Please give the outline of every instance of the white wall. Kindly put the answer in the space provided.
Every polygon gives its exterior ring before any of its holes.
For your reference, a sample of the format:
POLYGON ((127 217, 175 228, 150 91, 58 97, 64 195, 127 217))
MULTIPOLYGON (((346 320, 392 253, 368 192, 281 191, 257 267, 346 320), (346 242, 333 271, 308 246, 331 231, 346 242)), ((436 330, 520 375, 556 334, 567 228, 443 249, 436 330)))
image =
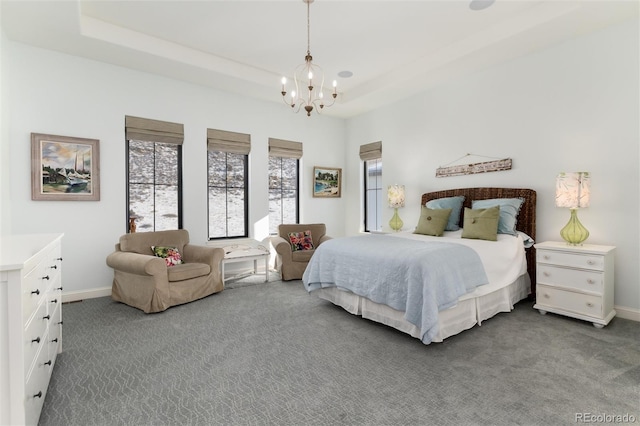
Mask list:
MULTIPOLYGON (((10 228, 10 206, 9 197, 10 191, 9 180, 10 172, 9 161, 10 143, 0 143, 0 193, 4 195, 0 199, 0 235, 8 233, 10 228)), ((0 141, 8 141, 8 128, 9 118, 7 105, 8 99, 9 86, 6 82, 8 73, 6 69, 7 67, 3 52, 7 44, 6 38, 0 27, 0 123, 0 141)))
MULTIPOLYGON (((585 170, 592 173, 592 207, 579 212, 581 220, 592 234, 588 242, 616 245, 616 306, 640 312, 639 233, 639 67, 638 24, 635 20, 455 81, 384 108, 344 121, 328 117, 293 115, 280 105, 252 100, 189 84, 2 40, 1 189, 11 187, 8 197, 3 191, 3 205, 10 199, 9 220, 2 219, 2 233, 65 232, 65 293, 110 286, 111 272, 103 261, 125 228, 125 167, 124 115, 129 115, 185 123, 184 165, 184 226, 197 244, 206 241, 206 127, 252 134, 250 209, 251 235, 261 240, 265 235, 263 223, 268 211, 266 183, 268 136, 304 142, 301 222, 326 222, 331 235, 338 236, 358 233, 362 224, 361 165, 358 156, 358 145, 383 140, 384 184, 399 183, 407 186, 407 206, 400 212, 407 228, 418 222, 420 194, 427 191, 465 186, 507 186, 532 188, 538 191, 538 241, 559 239, 558 231, 567 222, 570 212, 554 207, 554 180, 557 172, 585 170), (101 202, 36 202, 30 200, 30 132, 100 139, 101 163, 101 202), (435 179, 435 169, 468 153, 500 158, 512 157, 514 164, 512 171, 435 179), (315 199, 311 195, 313 165, 344 168, 343 197, 338 199, 315 199)), ((385 208, 383 224, 389 220, 392 210, 385 208)))
MULTIPOLYGON (((294 114, 283 104, 256 101, 190 84, 8 41, 1 57, 10 63, 10 77, 2 89, 10 87, 9 107, 11 111, 8 133, 2 140, 3 147, 10 146, 10 158, 3 165, 9 164, 11 183, 10 193, 12 218, 8 233, 64 232, 64 294, 109 287, 114 273, 106 266, 105 258, 112 250, 120 235, 126 232, 124 116, 128 115, 183 123, 185 131, 183 150, 183 200, 184 228, 189 230, 192 242, 204 244, 207 238, 206 129, 213 128, 252 134, 252 148, 250 159, 250 236, 262 241, 268 234, 268 138, 272 137, 303 142, 301 205, 301 222, 323 221, 335 236, 344 234, 344 199, 318 200, 311 196, 313 165, 344 167, 345 124, 343 120, 322 116, 308 117, 304 114, 294 114), (101 200, 97 202, 32 201, 30 177, 30 132, 100 139, 101 200)), ((279 97, 278 89, 274 85, 274 97, 279 97)))
MULTIPOLYGON (((531 188, 537 190, 537 241, 560 240, 559 231, 569 219, 569 210, 554 207, 555 177, 559 171, 588 171, 592 173, 591 206, 579 212, 580 219, 590 232, 589 243, 617 245, 615 275, 615 305, 635 309, 640 315, 639 232, 639 89, 639 28, 636 20, 486 70, 473 76, 462 78, 398 103, 352 119, 348 124, 348 184, 345 192, 347 199, 347 234, 357 233, 361 222, 354 219, 362 216, 358 195, 360 190, 357 180, 361 173, 357 154, 359 145, 379 140, 383 143, 383 187, 394 183, 405 184, 408 204, 400 212, 406 229, 414 227, 420 215, 419 201, 422 193, 436 190, 463 187, 502 186, 531 188), (467 154, 513 159, 513 170, 457 177, 435 178, 435 169, 467 154)), ((383 223, 386 228, 393 211, 385 205, 383 223)))

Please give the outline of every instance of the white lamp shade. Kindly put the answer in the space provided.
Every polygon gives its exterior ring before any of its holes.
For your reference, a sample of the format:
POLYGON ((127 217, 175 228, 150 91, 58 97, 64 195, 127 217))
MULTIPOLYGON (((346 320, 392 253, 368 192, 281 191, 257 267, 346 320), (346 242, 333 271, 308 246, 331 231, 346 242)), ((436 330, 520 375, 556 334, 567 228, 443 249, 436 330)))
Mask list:
POLYGON ((556 206, 573 209, 588 207, 590 202, 590 176, 589 172, 561 172, 556 179, 556 206))
POLYGON ((405 203, 405 188, 403 185, 399 185, 395 184, 388 187, 388 196, 389 206, 395 208, 404 207, 405 203))

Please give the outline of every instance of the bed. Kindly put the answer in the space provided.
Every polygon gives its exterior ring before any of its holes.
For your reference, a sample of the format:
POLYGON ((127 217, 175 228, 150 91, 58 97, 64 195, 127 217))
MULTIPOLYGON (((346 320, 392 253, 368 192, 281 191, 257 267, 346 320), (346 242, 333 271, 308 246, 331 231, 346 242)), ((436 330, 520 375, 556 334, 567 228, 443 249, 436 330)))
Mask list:
MULTIPOLYGON (((459 216, 451 215, 450 219, 458 219, 462 229, 445 231, 442 236, 423 235, 408 231, 383 235, 379 234, 337 238, 336 242, 318 247, 304 273, 303 282, 308 292, 341 307, 349 313, 390 326, 421 340, 425 344, 438 342, 475 326, 501 312, 509 312, 518 301, 535 296, 535 256, 533 244, 536 232, 536 191, 529 189, 507 188, 461 188, 426 193, 421 196, 421 208, 424 215, 426 204, 436 210, 440 201, 464 197, 459 216), (498 233, 495 241, 460 237, 475 225, 476 209, 517 199, 523 200, 515 212, 517 220, 510 234, 498 233), (466 210, 468 214, 468 228, 464 229, 466 210)), ((500 228, 506 207, 500 207, 500 228)), ((424 222, 422 216, 418 228, 424 222)))

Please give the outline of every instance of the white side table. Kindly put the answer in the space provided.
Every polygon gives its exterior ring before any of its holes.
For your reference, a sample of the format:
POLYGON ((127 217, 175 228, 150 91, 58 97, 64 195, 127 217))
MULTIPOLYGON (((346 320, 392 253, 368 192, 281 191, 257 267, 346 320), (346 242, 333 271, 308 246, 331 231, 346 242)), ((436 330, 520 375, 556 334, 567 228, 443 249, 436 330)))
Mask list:
POLYGON ((221 273, 224 282, 246 276, 246 274, 241 274, 230 277, 225 277, 225 264, 239 262, 253 261, 254 267, 254 274, 258 273, 258 260, 264 260, 265 272, 265 282, 269 282, 269 267, 270 251, 265 247, 257 243, 251 245, 245 244, 240 244, 227 246, 223 247, 225 255, 221 262, 221 273))
POLYGON ((534 308, 539 310, 541 314, 552 312, 591 322, 598 328, 603 328, 617 314, 613 308, 614 292, 614 246, 607 246, 587 244, 578 246, 572 246, 562 242, 544 242, 536 245, 536 274, 537 278, 536 293, 536 302, 534 308))

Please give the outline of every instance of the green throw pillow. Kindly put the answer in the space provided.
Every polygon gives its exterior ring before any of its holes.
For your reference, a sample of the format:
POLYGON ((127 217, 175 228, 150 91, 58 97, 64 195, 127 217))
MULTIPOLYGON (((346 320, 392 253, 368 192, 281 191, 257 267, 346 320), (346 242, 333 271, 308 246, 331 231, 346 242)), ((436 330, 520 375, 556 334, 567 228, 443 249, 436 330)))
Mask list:
POLYGON ((493 207, 484 209, 473 209, 465 208, 462 238, 489 240, 490 241, 497 241, 497 235, 498 225, 500 214, 500 206, 497 205, 493 207))
POLYGON ((442 236, 449 219, 452 209, 432 209, 422 206, 419 221, 414 233, 435 236, 442 236))

